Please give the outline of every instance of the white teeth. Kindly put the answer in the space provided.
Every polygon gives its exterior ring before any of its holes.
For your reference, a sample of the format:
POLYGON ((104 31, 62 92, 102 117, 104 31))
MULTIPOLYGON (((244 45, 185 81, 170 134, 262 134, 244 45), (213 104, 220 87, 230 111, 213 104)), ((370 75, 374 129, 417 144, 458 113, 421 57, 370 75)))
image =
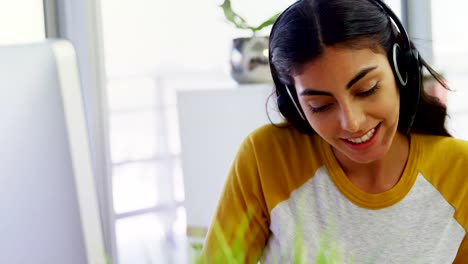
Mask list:
POLYGON ((375 128, 371 130, 368 133, 363 136, 359 138, 351 139, 346 139, 350 142, 357 144, 362 143, 368 141, 371 137, 372 139, 372 137, 375 132, 375 128))

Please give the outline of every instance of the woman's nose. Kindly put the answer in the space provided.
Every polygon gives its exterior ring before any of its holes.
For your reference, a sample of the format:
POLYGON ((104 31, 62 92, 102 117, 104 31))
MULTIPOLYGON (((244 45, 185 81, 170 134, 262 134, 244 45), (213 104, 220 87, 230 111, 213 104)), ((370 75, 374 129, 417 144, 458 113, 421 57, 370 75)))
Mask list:
POLYGON ((356 133, 362 129, 362 125, 365 120, 365 115, 363 109, 358 105, 349 105, 341 107, 340 120, 341 127, 345 130, 352 133, 356 133))

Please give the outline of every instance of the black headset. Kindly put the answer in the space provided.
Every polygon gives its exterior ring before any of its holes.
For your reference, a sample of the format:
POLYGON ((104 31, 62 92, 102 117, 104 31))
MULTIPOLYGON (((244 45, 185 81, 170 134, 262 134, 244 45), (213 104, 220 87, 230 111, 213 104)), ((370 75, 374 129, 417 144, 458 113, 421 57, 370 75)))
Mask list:
MULTIPOLYGON (((394 43, 392 51, 388 55, 400 92, 400 117, 399 126, 408 134, 414 122, 418 107, 422 89, 421 66, 419 54, 416 48, 412 47, 409 37, 401 22, 396 15, 385 3, 380 0, 369 0, 377 5, 393 22, 400 33, 401 41, 401 47, 398 43, 394 43), (410 116, 403 116, 402 113, 410 113, 410 116)), ((301 107, 294 87, 285 84, 275 77, 276 70, 272 64, 272 54, 270 49, 269 56, 269 60, 277 95, 277 102, 279 110, 284 117, 301 132, 309 134, 314 134, 315 132, 309 124, 301 107)), ((287 11, 295 6, 299 3, 307 0, 299 0, 284 11, 277 19, 270 32, 273 34, 276 24, 287 11)))

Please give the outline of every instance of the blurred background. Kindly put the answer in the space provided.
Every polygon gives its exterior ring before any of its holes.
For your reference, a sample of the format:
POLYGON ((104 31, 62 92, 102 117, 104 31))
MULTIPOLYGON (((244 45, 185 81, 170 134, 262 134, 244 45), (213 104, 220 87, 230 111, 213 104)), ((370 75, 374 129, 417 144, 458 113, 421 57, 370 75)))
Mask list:
MULTIPOLYGON (((206 0, 0 0, 0 46, 42 41, 48 38, 63 38, 71 41, 77 52, 95 180, 106 252, 112 263, 187 263, 190 258, 187 248, 187 221, 186 194, 197 185, 184 186, 183 154, 181 125, 179 119, 177 93, 186 90, 195 91, 240 89, 240 85, 230 76, 231 43, 234 38, 250 36, 251 32, 236 28, 226 20, 221 7, 222 1, 206 0)), ((468 21, 468 2, 456 0, 389 0, 386 1, 401 18, 423 56, 446 77, 453 92, 441 96, 446 100, 450 115, 449 126, 455 136, 468 140, 468 109, 465 102, 468 98, 468 35, 464 31, 468 21)), ((295 1, 290 0, 232 0, 232 8, 255 26, 295 1)), ((256 34, 268 36, 268 27, 256 34)), ((204 122, 215 122, 205 116, 204 122)), ((216 192, 212 200, 218 199, 216 192)))

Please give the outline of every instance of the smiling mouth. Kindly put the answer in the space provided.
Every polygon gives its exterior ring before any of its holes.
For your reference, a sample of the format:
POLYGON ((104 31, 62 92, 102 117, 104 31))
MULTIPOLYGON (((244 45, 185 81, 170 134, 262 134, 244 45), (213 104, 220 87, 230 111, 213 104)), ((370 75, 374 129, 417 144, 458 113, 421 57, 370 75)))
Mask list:
POLYGON ((364 143, 368 141, 372 138, 375 133, 377 129, 380 125, 380 122, 379 125, 378 125, 374 128, 369 131, 364 135, 358 138, 354 138, 344 139, 347 141, 354 144, 359 144, 364 143))

